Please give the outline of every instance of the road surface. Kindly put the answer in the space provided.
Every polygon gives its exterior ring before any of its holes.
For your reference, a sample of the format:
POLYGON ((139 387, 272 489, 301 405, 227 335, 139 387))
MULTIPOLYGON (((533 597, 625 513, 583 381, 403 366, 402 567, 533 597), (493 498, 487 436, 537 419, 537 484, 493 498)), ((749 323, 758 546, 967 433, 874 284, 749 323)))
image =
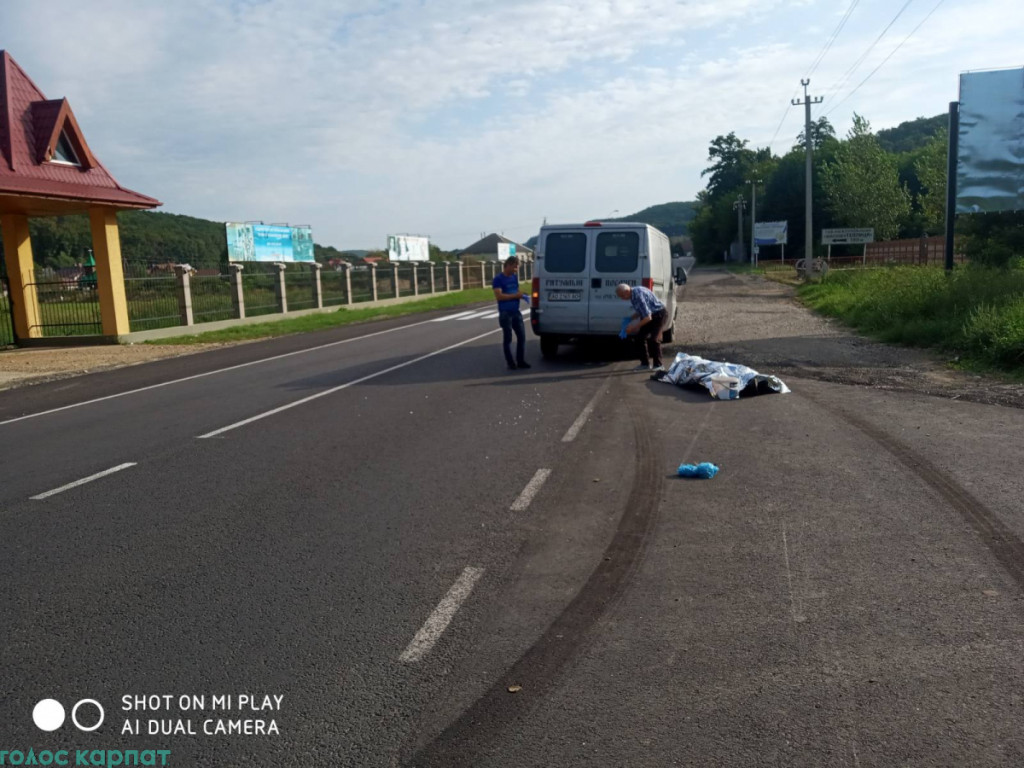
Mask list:
MULTIPOLYGON (((170 750, 170 765, 350 766, 1015 765, 1024 757, 1019 725, 1024 575, 1021 410, 787 374, 792 393, 722 403, 627 371, 634 361, 606 350, 573 350, 547 363, 531 338, 529 371, 506 371, 495 318, 483 306, 476 315, 450 311, 269 341, 0 393, 1 540, 0 750, 170 750), (50 733, 33 724, 33 707, 48 697, 61 702, 69 719, 50 733), (103 706, 104 721, 94 732, 75 728, 70 709, 86 698, 103 706), (710 482, 675 478, 677 464, 709 460, 723 468, 710 482)), ((737 329, 759 312, 762 330, 795 307, 742 297, 755 290, 755 279, 697 270, 688 281, 677 347, 711 344, 689 332, 709 305, 734 300, 737 329)), ((75 717, 87 729, 99 716, 91 701, 75 717)))

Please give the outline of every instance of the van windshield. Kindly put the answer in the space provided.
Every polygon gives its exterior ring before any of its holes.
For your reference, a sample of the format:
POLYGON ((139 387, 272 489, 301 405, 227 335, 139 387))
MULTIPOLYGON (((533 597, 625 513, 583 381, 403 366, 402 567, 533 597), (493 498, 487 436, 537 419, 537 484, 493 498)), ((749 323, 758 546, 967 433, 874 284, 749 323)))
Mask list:
POLYGON ((548 273, 579 273, 584 271, 586 264, 586 233, 579 233, 555 232, 547 235, 545 246, 544 261, 544 270, 548 273))
POLYGON ((598 272, 622 273, 633 272, 637 269, 639 257, 639 236, 637 232, 603 232, 597 236, 595 266, 598 272))

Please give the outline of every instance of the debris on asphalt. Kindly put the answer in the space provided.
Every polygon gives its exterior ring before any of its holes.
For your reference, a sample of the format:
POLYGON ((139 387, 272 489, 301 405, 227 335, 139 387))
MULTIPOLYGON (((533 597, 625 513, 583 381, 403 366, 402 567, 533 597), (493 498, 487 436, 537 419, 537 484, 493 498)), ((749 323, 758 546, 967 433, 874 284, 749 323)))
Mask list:
POLYGON ((678 468, 677 473, 679 477, 710 479, 714 477, 721 469, 714 464, 709 462, 703 462, 697 465, 691 464, 681 464, 678 468))
POLYGON ((511 693, 515 693, 518 692, 522 690, 522 686, 518 685, 510 685, 507 690, 511 693))
POLYGON ((713 361, 679 352, 670 368, 653 376, 656 380, 683 386, 698 386, 706 389, 714 398, 722 400, 738 399, 741 395, 748 396, 773 393, 789 393, 790 389, 776 376, 762 374, 744 365, 713 361))

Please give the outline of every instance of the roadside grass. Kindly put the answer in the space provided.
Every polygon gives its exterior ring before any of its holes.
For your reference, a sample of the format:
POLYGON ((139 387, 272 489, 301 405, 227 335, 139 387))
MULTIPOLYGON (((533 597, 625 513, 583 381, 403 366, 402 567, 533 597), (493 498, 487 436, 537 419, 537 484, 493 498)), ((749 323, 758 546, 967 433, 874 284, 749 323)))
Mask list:
POLYGON ((472 289, 430 297, 422 300, 380 307, 371 307, 352 309, 342 307, 335 311, 269 322, 237 326, 225 329, 148 341, 147 344, 170 345, 229 342, 273 337, 319 330, 374 320, 397 317, 446 308, 455 308, 470 304, 493 300, 493 290, 489 289, 472 289))
POLYGON ((858 330, 886 342, 939 349, 957 354, 969 368, 1002 371, 1019 376, 1024 375, 1024 269, 1003 270, 966 266, 947 275, 941 267, 900 267, 832 272, 819 282, 799 286, 798 294, 807 305, 822 313, 839 319, 858 330))

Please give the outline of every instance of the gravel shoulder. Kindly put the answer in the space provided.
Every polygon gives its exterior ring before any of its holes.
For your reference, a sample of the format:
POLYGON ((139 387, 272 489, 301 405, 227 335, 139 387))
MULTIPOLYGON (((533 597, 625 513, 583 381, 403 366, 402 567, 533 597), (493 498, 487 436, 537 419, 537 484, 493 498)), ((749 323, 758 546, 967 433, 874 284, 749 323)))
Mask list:
POLYGON ((71 377, 88 373, 139 364, 161 359, 186 355, 209 350, 222 345, 199 344, 178 346, 134 345, 108 345, 85 347, 14 349, 0 352, 0 390, 71 377))
POLYGON ((676 340, 672 350, 745 365, 780 378, 805 378, 885 390, 897 390, 982 403, 1024 408, 1024 384, 952 369, 947 358, 932 351, 884 344, 859 336, 835 320, 816 315, 797 301, 794 288, 756 275, 733 274, 721 268, 694 271, 679 309, 676 340))

